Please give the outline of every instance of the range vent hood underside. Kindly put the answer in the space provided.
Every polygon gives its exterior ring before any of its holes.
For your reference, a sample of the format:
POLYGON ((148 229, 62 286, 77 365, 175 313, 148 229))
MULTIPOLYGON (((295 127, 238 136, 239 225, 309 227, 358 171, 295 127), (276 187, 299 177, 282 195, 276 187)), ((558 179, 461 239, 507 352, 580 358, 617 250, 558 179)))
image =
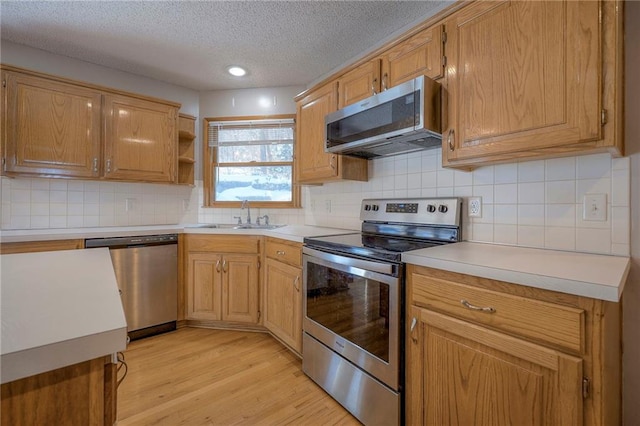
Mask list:
POLYGON ((372 159, 380 157, 396 155, 428 149, 441 148, 441 135, 433 133, 425 132, 419 135, 415 134, 401 135, 384 140, 374 144, 369 143, 364 146, 355 146, 351 148, 340 150, 340 154, 361 158, 372 159))

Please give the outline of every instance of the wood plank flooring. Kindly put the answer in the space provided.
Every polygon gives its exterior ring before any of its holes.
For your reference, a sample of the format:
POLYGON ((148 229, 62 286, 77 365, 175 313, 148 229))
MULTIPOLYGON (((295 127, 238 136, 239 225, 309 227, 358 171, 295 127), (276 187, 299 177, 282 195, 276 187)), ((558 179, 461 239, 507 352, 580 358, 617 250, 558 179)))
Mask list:
POLYGON ((125 353, 129 371, 118 390, 118 425, 305 425, 361 425, 358 421, 353 417, 302 372, 301 361, 268 334, 193 328, 183 328, 176 331, 132 342, 125 353))

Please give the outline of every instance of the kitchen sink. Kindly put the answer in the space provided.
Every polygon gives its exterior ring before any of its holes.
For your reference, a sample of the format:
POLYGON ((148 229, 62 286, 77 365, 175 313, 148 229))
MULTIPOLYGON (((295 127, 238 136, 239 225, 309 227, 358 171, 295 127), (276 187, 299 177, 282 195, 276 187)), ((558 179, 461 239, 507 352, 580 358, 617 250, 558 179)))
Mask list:
POLYGON ((268 224, 270 225, 262 224, 197 224, 185 226, 191 228, 197 228, 220 229, 273 229, 281 227, 286 225, 276 225, 268 224))

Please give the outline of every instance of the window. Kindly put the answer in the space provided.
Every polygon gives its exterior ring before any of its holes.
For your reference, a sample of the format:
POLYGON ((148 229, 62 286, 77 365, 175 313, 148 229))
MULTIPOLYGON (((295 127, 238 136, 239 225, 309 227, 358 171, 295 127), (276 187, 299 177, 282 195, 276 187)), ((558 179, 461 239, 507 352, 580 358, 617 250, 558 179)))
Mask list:
POLYGON ((205 205, 234 207, 243 200, 248 200, 258 207, 299 207, 299 189, 294 183, 294 115, 255 118, 249 117, 227 118, 205 118, 208 142, 205 146, 204 158, 210 160, 205 163, 205 205))

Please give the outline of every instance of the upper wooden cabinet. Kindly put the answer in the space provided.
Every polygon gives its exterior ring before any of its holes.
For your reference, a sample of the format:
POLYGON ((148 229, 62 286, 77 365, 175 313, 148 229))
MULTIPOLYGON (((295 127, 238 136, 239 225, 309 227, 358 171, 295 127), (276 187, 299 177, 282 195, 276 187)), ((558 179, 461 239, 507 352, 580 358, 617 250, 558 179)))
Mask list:
POLYGON ((570 1, 521 1, 475 2, 456 13, 446 23, 446 111, 443 128, 443 163, 449 166, 472 166, 530 157, 539 157, 584 151, 595 148, 612 148, 620 154, 622 140, 615 137, 613 125, 608 135, 603 135, 603 126, 607 115, 612 116, 616 108, 614 88, 617 71, 615 52, 604 49, 602 44, 616 35, 619 17, 616 2, 570 1), (601 12, 605 18, 600 22, 601 12))
POLYGON ((115 91, 83 83, 12 67, 2 66, 3 91, 2 120, 3 173, 12 176, 43 176, 94 179, 109 179, 172 183, 176 181, 177 159, 177 118, 178 104, 115 91))
POLYGON ((339 92, 338 101, 338 109, 342 108, 346 106, 367 98, 380 92, 381 86, 380 74, 381 70, 381 63, 380 59, 375 59, 364 64, 345 74, 338 79, 338 88, 339 92))
POLYGON ((443 25, 434 25, 387 50, 382 56, 382 90, 392 87, 421 75, 425 75, 433 79, 442 78, 444 69, 443 58, 443 25))
POLYGON ((2 113, 4 156, 4 171, 11 174, 18 173, 91 178, 99 176, 101 130, 101 95, 99 91, 32 76, 2 70, 2 79, 6 97, 2 113))
POLYGON ((177 134, 176 128, 177 118, 177 107, 120 95, 105 95, 104 100, 105 124, 105 162, 104 177, 111 179, 134 180, 162 182, 175 182, 177 134))
POLYGON ((179 137, 178 148, 178 183, 192 185, 194 184, 195 173, 195 124, 196 118, 185 114, 180 114, 178 120, 179 137))
POLYGON ((337 110, 338 82, 334 81, 317 89, 297 101, 296 140, 296 152, 297 182, 302 183, 320 183, 344 179, 364 181, 368 180, 367 161, 363 159, 349 157, 325 152, 325 116, 337 110))

